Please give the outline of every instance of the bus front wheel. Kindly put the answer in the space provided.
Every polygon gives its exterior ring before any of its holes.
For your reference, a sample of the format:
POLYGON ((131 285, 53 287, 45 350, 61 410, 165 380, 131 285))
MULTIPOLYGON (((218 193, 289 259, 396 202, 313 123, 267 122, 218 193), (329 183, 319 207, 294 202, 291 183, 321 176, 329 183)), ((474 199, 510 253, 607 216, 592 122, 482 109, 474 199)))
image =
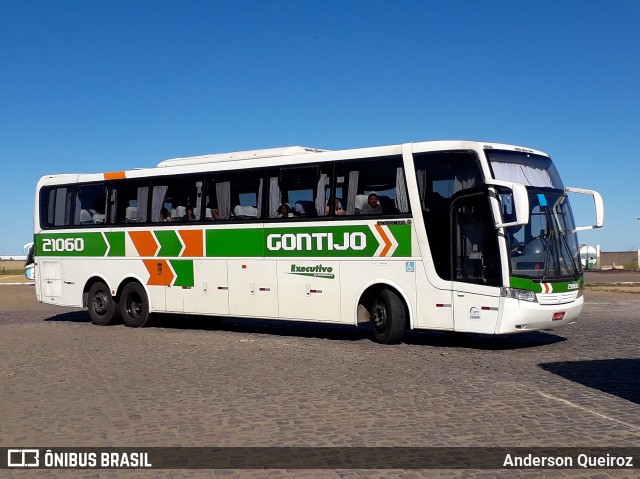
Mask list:
POLYGON ((138 283, 133 282, 128 284, 122 291, 120 302, 120 310, 123 320, 127 326, 134 327, 141 327, 145 325, 149 318, 149 302, 144 288, 138 283))
POLYGON ((89 315, 93 323, 100 326, 104 326, 109 324, 118 316, 118 306, 114 300, 107 285, 99 281, 93 284, 88 292, 87 305, 89 315))
POLYGON ((406 311, 402 299, 394 292, 387 289, 383 289, 378 294, 372 305, 371 312, 371 318, 373 325, 374 340, 379 343, 386 344, 394 344, 400 342, 405 328, 406 320, 406 311))

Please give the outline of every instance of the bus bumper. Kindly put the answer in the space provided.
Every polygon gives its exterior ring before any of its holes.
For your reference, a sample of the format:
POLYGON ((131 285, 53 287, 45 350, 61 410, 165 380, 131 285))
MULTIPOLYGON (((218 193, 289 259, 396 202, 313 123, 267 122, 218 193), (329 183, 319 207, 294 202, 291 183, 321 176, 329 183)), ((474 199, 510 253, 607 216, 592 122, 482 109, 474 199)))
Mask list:
POLYGON ((496 330, 496 334, 506 334, 533 331, 546 330, 559 328, 574 323, 577 319, 581 312, 584 304, 584 297, 580 297, 572 302, 554 305, 546 305, 509 298, 503 298, 502 316, 496 330))

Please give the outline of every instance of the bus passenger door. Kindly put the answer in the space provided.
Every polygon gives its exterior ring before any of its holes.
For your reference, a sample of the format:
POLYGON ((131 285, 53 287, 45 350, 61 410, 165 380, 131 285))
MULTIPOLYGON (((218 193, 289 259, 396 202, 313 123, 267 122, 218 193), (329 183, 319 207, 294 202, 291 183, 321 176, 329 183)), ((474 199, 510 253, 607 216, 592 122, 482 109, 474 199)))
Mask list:
POLYGON ((452 210, 453 298, 454 331, 461 331, 494 334, 497 324, 500 299, 500 263, 496 231, 489 207, 489 201, 485 193, 478 193, 458 198, 452 202, 452 210))

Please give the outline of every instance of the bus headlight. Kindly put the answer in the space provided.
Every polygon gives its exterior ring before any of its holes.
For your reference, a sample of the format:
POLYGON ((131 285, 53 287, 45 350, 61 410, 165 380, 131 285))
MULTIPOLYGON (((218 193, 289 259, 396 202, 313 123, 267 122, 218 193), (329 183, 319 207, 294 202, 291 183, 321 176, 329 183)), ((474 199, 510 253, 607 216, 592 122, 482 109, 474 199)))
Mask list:
POLYGON ((511 288, 507 288, 503 287, 501 290, 501 296, 529 302, 538 302, 534 291, 511 288))

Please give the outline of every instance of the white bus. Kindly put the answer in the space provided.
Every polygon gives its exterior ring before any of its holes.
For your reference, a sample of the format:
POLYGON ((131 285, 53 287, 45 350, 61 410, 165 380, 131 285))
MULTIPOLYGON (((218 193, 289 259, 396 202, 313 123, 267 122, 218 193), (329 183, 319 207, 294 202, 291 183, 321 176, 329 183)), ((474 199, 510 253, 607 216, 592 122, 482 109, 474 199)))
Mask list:
POLYGON ((576 231, 603 225, 603 202, 598 192, 564 186, 551 159, 543 152, 511 145, 462 141, 435 141, 338 151, 291 147, 172 159, 161 162, 154 168, 102 173, 45 176, 38 182, 35 203, 35 273, 37 297, 41 302, 87 308, 93 323, 104 326, 120 316, 128 326, 142 327, 153 312, 265 318, 350 324, 371 323, 376 342, 397 343, 407 328, 498 334, 550 329, 576 322, 583 306, 583 279, 576 231), (569 191, 593 196, 595 209, 595 225, 576 228, 567 195, 569 191))

